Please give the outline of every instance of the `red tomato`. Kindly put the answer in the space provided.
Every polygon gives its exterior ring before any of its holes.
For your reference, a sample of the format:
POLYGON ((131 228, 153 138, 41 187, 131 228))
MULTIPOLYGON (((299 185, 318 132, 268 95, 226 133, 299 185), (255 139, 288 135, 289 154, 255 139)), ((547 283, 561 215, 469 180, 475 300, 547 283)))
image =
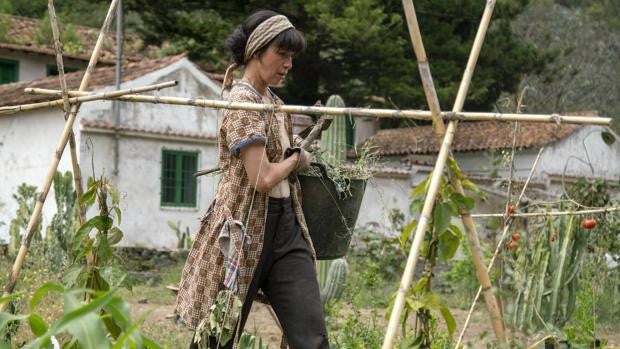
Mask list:
POLYGON ((596 227, 597 223, 598 222, 594 219, 586 219, 582 221, 582 227, 585 229, 591 229, 595 227, 596 227))
POLYGON ((506 213, 510 214, 514 214, 515 212, 515 208, 512 204, 508 204, 506 207, 506 213))
POLYGON ((506 244, 506 248, 510 249, 514 249, 518 248, 519 245, 518 242, 514 241, 511 241, 506 244))
POLYGON ((521 234, 517 232, 513 232, 511 236, 513 241, 517 241, 517 240, 521 239, 521 234))

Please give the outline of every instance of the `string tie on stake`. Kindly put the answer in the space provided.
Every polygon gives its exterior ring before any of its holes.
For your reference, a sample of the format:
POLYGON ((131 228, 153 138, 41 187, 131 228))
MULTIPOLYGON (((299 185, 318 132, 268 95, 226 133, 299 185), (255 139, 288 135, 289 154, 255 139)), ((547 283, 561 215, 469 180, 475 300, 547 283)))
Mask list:
POLYGON ((554 114, 551 114, 551 118, 559 127, 560 123, 561 125, 562 119, 560 115, 556 113, 552 113, 554 114))

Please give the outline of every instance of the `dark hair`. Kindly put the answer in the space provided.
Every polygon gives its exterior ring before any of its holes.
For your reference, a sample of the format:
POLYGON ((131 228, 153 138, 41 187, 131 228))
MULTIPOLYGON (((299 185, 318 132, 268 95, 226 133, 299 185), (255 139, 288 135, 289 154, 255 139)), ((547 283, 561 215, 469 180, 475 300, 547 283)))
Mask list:
MULTIPOLYGON (((280 14, 274 11, 268 10, 258 10, 247 17, 244 23, 236 27, 226 40, 226 44, 230 50, 234 62, 240 65, 244 65, 244 56, 246 44, 249 37, 255 28, 267 19, 280 14)), ((295 28, 290 28, 280 33, 273 39, 258 50, 255 54, 261 54, 267 47, 273 43, 279 48, 297 53, 301 51, 305 48, 306 44, 303 34, 295 28)))

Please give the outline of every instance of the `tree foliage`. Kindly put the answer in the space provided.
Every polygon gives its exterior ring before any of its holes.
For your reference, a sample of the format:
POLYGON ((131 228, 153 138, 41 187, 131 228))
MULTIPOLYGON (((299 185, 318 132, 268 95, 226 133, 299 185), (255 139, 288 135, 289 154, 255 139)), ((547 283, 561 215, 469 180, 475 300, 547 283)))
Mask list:
MULTIPOLYGON (((124 0, 128 30, 137 32, 146 42, 160 47, 159 54, 189 52, 191 58, 206 69, 222 71, 231 61, 223 42, 229 32, 252 11, 259 8, 270 8, 288 15, 296 26, 306 34, 308 48, 296 57, 293 68, 286 85, 279 93, 287 103, 312 104, 318 99, 325 100, 330 94, 340 94, 350 105, 407 108, 427 108, 400 1, 358 0, 344 1, 328 0, 251 1, 145 0, 124 0)), ((419 0, 415 4, 442 109, 451 109, 484 7, 484 1, 466 0, 419 0)), ((529 1, 498 1, 492 26, 481 54, 465 108, 471 110, 489 110, 502 92, 514 92, 523 73, 535 73, 543 66, 546 57, 513 35, 509 25, 510 19, 520 12, 529 1)), ((56 5, 60 15, 83 24, 80 13, 85 13, 85 17, 104 14, 108 1, 58 0, 56 5)), ((40 16, 45 12, 45 0, 12 0, 14 14, 40 16)))

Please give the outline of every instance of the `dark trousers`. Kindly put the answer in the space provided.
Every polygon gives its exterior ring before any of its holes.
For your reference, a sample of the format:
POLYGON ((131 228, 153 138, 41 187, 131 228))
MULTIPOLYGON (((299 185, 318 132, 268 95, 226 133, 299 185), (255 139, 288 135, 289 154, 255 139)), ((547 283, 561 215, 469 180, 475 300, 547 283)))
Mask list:
MULTIPOLYGON (((290 198, 275 199, 269 198, 263 248, 261 258, 249 288, 246 300, 243 304, 239 329, 243 329, 251 308, 252 302, 260 288, 264 293, 275 312, 286 336, 291 349, 320 349, 329 348, 323 310, 320 298, 320 292, 313 260, 309 250, 302 236, 300 228, 296 221, 290 198)), ((209 348, 232 348, 232 340, 224 346, 217 346, 216 340, 211 338, 209 348)), ((191 349, 198 349, 192 339, 191 349)))

